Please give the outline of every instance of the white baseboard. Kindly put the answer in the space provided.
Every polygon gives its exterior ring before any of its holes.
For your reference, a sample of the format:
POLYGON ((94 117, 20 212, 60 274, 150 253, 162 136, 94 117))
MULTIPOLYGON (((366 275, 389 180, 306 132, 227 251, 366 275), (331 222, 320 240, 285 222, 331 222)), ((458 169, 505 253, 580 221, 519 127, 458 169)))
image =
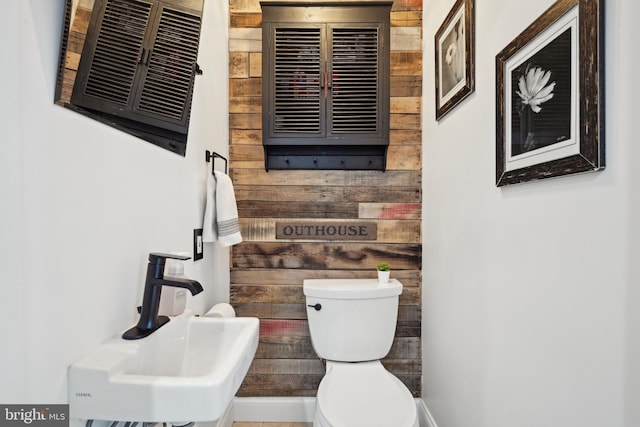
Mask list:
MULTIPOLYGON (((233 421, 246 422, 313 422, 315 407, 315 397, 236 397, 233 403, 233 421)), ((422 399, 415 399, 419 420, 420 427, 438 427, 422 399)), ((219 427, 228 427, 220 425, 219 427)))
POLYGON ((220 418, 215 426, 216 427, 232 427, 234 421, 235 413, 234 405, 233 400, 231 404, 230 404, 222 418, 220 418))
POLYGON ((416 399, 417 411, 418 409, 419 422, 421 427, 438 427, 423 399, 416 399))
MULTIPOLYGON (((234 408, 233 400, 227 409, 222 417, 215 421, 205 422, 196 422, 194 427, 232 427, 234 420, 234 408)), ((162 424, 159 424, 155 427, 161 427, 162 424)))
POLYGON ((238 397, 234 399, 234 421, 249 422, 312 422, 315 410, 315 397, 238 397))

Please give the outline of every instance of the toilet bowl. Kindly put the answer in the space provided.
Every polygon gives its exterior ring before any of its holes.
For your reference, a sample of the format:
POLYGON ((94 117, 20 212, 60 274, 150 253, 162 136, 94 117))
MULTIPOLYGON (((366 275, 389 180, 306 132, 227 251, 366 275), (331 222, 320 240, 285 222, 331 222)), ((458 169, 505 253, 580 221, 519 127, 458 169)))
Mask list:
POLYGON ((303 290, 306 297, 308 319, 312 344, 319 357, 326 360, 326 373, 319 386, 316 398, 316 409, 313 427, 419 427, 415 401, 407 387, 396 377, 384 368, 380 360, 387 355, 392 345, 396 326, 399 296, 402 291, 402 284, 396 280, 381 284, 375 279, 310 279, 304 281, 303 290))
POLYGON ((356 363, 348 363, 327 361, 327 372, 320 384, 316 400, 316 409, 314 421, 314 427, 419 427, 415 401, 408 389, 399 379, 385 369, 379 361, 356 363))

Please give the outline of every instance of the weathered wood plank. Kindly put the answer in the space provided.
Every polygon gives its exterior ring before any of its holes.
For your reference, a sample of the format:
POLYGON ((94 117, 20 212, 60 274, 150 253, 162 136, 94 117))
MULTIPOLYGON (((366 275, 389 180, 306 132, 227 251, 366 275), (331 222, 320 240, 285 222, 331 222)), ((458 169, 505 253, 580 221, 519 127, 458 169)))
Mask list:
POLYGON ((233 150, 237 150, 241 149, 240 145, 251 145, 255 147, 249 147, 249 150, 255 150, 260 151, 262 147, 262 131, 258 129, 232 129, 230 132, 230 154, 233 150))
POLYGON ((258 170, 264 167, 264 161, 252 160, 248 160, 242 161, 235 161, 231 162, 231 167, 230 165, 231 170, 258 170))
POLYGON ((66 71, 73 71, 75 76, 75 72, 77 72, 81 56, 80 54, 71 52, 67 52, 65 65, 66 63, 66 71))
MULTIPOLYGON (((319 359, 297 359, 288 358, 284 359, 255 359, 249 370, 249 374, 309 374, 324 375, 325 371, 324 363, 319 359)), ((387 365, 392 366, 400 372, 410 374, 411 372, 407 367, 411 366, 410 361, 390 361, 387 365)))
POLYGON ((396 113, 419 114, 421 110, 421 97, 390 97, 390 111, 392 114, 396 113))
MULTIPOLYGON (((261 336, 257 351, 256 350, 255 360, 264 359, 281 359, 285 358, 302 359, 317 359, 318 357, 313 349, 310 337, 274 336, 261 336)), ((412 359, 421 360, 420 337, 396 337, 393 342, 391 349, 385 360, 398 360, 412 359)))
POLYGON ((411 75, 418 76, 422 74, 422 52, 418 51, 414 52, 400 51, 398 52, 390 52, 391 70, 391 76, 407 76, 411 75))
MULTIPOLYGON (((301 269, 261 268, 243 268, 241 269, 233 268, 230 273, 232 286, 235 284, 253 284, 276 285, 302 285, 304 279, 310 279, 325 278, 329 279, 342 278, 372 278, 376 277, 376 272, 368 269, 364 270, 342 269, 327 270, 301 269)), ((392 276, 402 282, 404 287, 419 287, 421 284, 421 272, 418 270, 399 270, 393 267, 392 276)))
MULTIPOLYGON (((233 283, 231 290, 231 303, 237 305, 249 303, 256 304, 272 303, 287 304, 305 304, 305 298, 302 283, 295 285, 248 285, 237 283, 233 283)), ((403 306, 420 306, 421 302, 421 297, 420 288, 416 287, 404 287, 399 299, 399 303, 403 312, 399 314, 399 319, 403 321, 411 322, 420 320, 420 310, 409 309, 403 306)), ((299 328, 304 326, 297 321, 291 324, 277 323, 282 327, 294 327, 299 328)), ((241 309, 248 310, 252 308, 247 306, 241 309)), ((261 334, 262 332, 263 323, 261 323, 261 334)))
MULTIPOLYGON (((253 302, 249 303, 241 303, 231 302, 238 316, 245 317, 257 317, 266 322, 266 319, 288 321, 290 322, 295 320, 306 321, 306 304, 268 303, 253 302)), ((415 304, 413 305, 400 305, 398 313, 398 328, 405 328, 405 332, 396 336, 402 336, 419 337, 419 323, 421 320, 421 307, 415 304)), ((307 336, 308 334, 298 333, 291 336, 307 336)), ((290 323, 287 327, 291 329, 294 327, 295 323, 290 323)), ((276 324, 270 323, 266 324, 272 327, 276 324)), ((290 336, 286 333, 281 336, 290 336)))
POLYGON ((395 270, 410 269, 421 269, 421 245, 417 244, 319 243, 258 243, 244 242, 235 246, 232 263, 234 268, 283 268, 294 269, 298 268, 307 269, 363 269, 372 270, 379 262, 389 262, 395 270))
POLYGON ((376 202, 384 200, 390 203, 415 203, 421 201, 421 190, 418 182, 414 186, 376 187, 371 186, 353 187, 298 185, 268 186, 236 185, 234 188, 237 201, 264 201, 281 202, 285 201, 314 202, 336 202, 347 200, 358 203, 369 202, 376 202))
POLYGON ((75 15, 70 27, 70 31, 81 33, 86 35, 88 31, 89 24, 91 19, 92 10, 85 7, 77 7, 75 13, 75 15))
MULTIPOLYGON (((388 148, 387 161, 388 168, 392 170, 419 170, 421 167, 421 147, 414 145, 393 145, 388 148)), ((381 198, 377 200, 388 200, 381 198)))
POLYGON ((259 397, 263 396, 272 397, 298 397, 315 396, 317 393, 317 389, 323 375, 312 375, 308 374, 298 375, 289 374, 283 375, 267 375, 263 374, 255 375, 251 374, 246 376, 237 394, 240 397, 259 397))
MULTIPOLYGON (((404 305, 414 305, 420 308, 422 304, 421 298, 422 294, 421 291, 421 287, 411 287, 403 286, 403 290, 399 300, 400 307, 404 310, 404 305)), ((400 316, 399 315, 399 319, 403 320, 412 321, 420 321, 420 310, 417 319, 413 317, 416 314, 407 310, 406 315, 400 316)), ((398 279, 401 283, 403 281, 397 278, 397 271, 392 271, 390 276, 394 279, 398 279)))
POLYGON ((271 218, 241 218, 239 221, 240 230, 243 237, 243 241, 247 242, 264 241, 275 241, 275 224, 276 220, 271 218))
POLYGON ((236 303, 232 301, 231 304, 239 317, 257 317, 261 319, 267 318, 274 319, 306 319, 306 306, 302 304, 274 303, 236 303))
POLYGON ((237 165, 242 164, 246 165, 248 161, 249 162, 255 162, 258 166, 256 167, 264 167, 264 150, 262 145, 256 145, 242 144, 238 145, 229 147, 229 156, 233 162, 237 165))
POLYGON ((397 129, 395 130, 391 130, 390 135, 390 146, 403 145, 416 145, 420 146, 421 151, 422 135, 421 130, 403 130, 397 129))
POLYGON ((231 129, 257 129, 261 127, 261 123, 262 115, 259 113, 229 113, 229 125, 231 129))
POLYGON ((384 358, 381 362, 386 369, 394 371, 397 374, 407 374, 409 375, 417 373, 415 372, 420 372, 422 360, 420 359, 390 359, 384 358))
MULTIPOLYGON (((303 359, 318 359, 312 345, 310 336, 279 336, 261 335, 259 339, 259 344, 256 352, 255 359, 280 359, 284 358, 303 359)), ((401 344, 402 349, 409 344, 401 344)))
POLYGON ((234 97, 229 99, 229 113, 261 113, 262 109, 262 97, 234 97))
POLYGON ((238 213, 241 218, 251 217, 252 218, 322 218, 326 219, 337 218, 358 218, 358 204, 353 202, 333 202, 329 203, 321 202, 298 202, 292 201, 285 204, 274 203, 269 201, 238 201, 237 204, 238 213))
POLYGON ((261 52, 262 48, 262 32, 261 28, 229 28, 229 42, 228 44, 229 52, 261 52))
POLYGON ((421 337, 421 321, 398 321, 396 329, 395 336, 400 337, 421 337))
POLYGON ((422 80, 421 75, 416 75, 414 76, 392 76, 390 79, 390 97, 421 97, 422 91, 422 80))
POLYGON ((421 203, 361 203, 359 206, 359 218, 398 219, 420 219, 421 215, 421 203))
MULTIPOLYGON (((229 97, 252 96, 262 96, 262 78, 249 78, 247 79, 229 79, 229 97)), ((257 128, 261 128, 261 117, 260 120, 260 127, 257 128)))
POLYGON ((250 73, 250 77, 253 78, 258 77, 262 77, 262 52, 250 52, 249 57, 250 73))
POLYGON ((418 114, 391 114, 390 123, 391 129, 417 130, 421 129, 421 116, 418 114))
POLYGON ((67 48, 67 53, 74 53, 81 56, 86 36, 86 34, 80 32, 74 31, 70 31, 69 36, 67 48))
MULTIPOLYGON (((232 13, 261 13, 260 0, 229 0, 229 11, 232 13)), ((401 1, 407 1, 403 0, 401 1)))
POLYGON ((262 13, 239 13, 231 12, 229 20, 230 24, 230 28, 261 28, 262 22, 262 13))
MULTIPOLYGON (((229 152, 230 160, 233 162, 241 162, 245 162, 249 161, 258 162, 262 165, 264 164, 264 150, 262 145, 238 144, 240 145, 231 145, 229 152)), ((241 130, 247 132, 255 132, 255 130, 241 130)), ((251 136, 249 133, 248 135, 250 138, 251 136)))
POLYGON ((390 15, 390 23, 392 27, 422 27, 422 11, 404 11, 394 12, 392 11, 390 15))
POLYGON ((260 323, 260 335, 269 336, 267 335, 286 336, 310 336, 310 332, 307 320, 287 319, 262 319, 260 323))
POLYGON ((249 78, 249 53, 245 52, 229 52, 229 78, 249 78))
MULTIPOLYGON (((280 359, 284 358, 303 359, 317 359, 318 357, 314 350, 309 336, 281 336, 261 335, 259 339, 259 344, 256 352, 255 359, 280 359)), ((395 337, 391 348, 384 360, 407 359, 421 359, 421 346, 419 337, 395 337)))
POLYGON ((243 303, 277 303, 304 304, 305 302, 302 285, 251 285, 237 284, 232 285, 230 297, 232 304, 243 303))
POLYGON ((423 2, 422 0, 395 0, 392 8, 392 12, 399 11, 412 10, 421 11, 423 2))
POLYGON ((392 359, 421 359, 421 341, 419 337, 396 337, 393 342, 391 349, 385 359, 389 360, 392 359))
MULTIPOLYGON (((421 305, 419 304, 419 300, 414 300, 412 305, 400 305, 398 315, 399 322, 421 322, 421 305)), ((421 334, 416 334, 417 337, 421 334)))
POLYGON ((358 187, 364 186, 399 187, 413 186, 421 182, 421 171, 388 171, 383 173, 376 171, 313 171, 291 170, 280 171, 276 170, 267 172, 262 169, 235 169, 232 174, 234 185, 255 185, 280 186, 294 183, 301 185, 358 187))
POLYGON ((392 26, 390 33, 390 49, 392 52, 405 51, 421 51, 421 33, 422 29, 418 26, 408 27, 410 26, 392 26))

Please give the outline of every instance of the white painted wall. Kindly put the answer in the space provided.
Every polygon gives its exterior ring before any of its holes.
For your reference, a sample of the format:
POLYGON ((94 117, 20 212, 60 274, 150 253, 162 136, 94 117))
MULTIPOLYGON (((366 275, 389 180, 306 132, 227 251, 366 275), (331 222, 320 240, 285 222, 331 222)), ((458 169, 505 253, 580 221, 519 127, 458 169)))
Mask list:
MULTIPOLYGON (((0 271, 0 334, 2 361, 0 368, 0 403, 67 403, 67 366, 87 352, 136 322, 149 251, 179 251, 192 253, 192 230, 202 227, 205 181, 212 165, 205 163, 205 149, 228 153, 227 4, 214 0, 206 1, 199 63, 205 74, 197 78, 186 158, 177 155, 76 114, 53 103, 64 0, 23 0, 6 4, 0 17, 0 36, 3 40, 4 66, 0 72, 3 96, 0 112, 2 130, 0 164, 0 271)), ((200 313, 219 301, 228 301, 229 251, 214 244, 205 244, 205 260, 186 263, 186 274, 202 283, 206 291, 190 300, 189 307, 200 313)))
POLYGON ((476 92, 440 122, 435 122, 433 37, 454 2, 449 0, 424 1, 424 113, 423 122, 424 170, 423 359, 424 373, 423 400, 439 427, 630 427, 639 425, 640 377, 637 362, 640 358, 639 263, 640 176, 636 110, 640 92, 637 80, 640 3, 623 0, 606 0, 607 169, 602 172, 543 181, 499 189, 495 187, 495 56, 554 1, 476 0, 476 92))

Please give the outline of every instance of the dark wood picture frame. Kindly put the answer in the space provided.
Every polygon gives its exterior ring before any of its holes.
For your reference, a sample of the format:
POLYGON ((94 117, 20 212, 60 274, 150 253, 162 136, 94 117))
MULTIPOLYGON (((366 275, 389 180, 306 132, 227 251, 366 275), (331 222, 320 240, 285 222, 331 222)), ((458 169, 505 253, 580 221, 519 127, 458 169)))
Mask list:
POLYGON ((475 90, 475 51, 474 0, 457 0, 435 35, 434 39, 435 49, 435 66, 436 120, 439 120, 475 90))
POLYGON ((496 187, 546 178, 605 169, 604 106, 604 0, 558 0, 496 56, 496 187))

